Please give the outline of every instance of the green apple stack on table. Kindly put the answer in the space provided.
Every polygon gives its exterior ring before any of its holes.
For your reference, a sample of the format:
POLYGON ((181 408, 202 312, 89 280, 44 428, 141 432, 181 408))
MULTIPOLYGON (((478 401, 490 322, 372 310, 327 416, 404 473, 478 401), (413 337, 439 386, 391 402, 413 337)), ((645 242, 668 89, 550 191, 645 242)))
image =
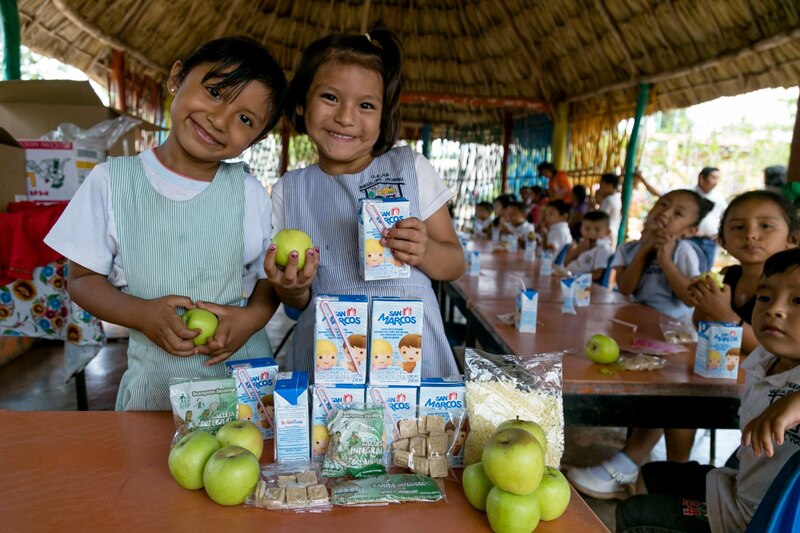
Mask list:
POLYGON ((560 517, 569 505, 571 490, 565 477, 558 469, 545 465, 544 459, 547 446, 544 430, 536 422, 516 419, 500 423, 484 447, 481 462, 470 465, 463 471, 462 484, 466 498, 475 508, 486 512, 492 530, 497 533, 515 533, 530 532, 536 528, 540 520, 548 521, 560 517))

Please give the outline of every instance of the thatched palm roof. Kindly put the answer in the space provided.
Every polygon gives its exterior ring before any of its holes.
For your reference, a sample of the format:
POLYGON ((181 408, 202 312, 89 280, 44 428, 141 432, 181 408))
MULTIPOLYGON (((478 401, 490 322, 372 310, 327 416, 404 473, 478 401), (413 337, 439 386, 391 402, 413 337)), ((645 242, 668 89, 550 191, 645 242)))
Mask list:
MULTIPOLYGON (((19 0, 22 42, 31 49, 77 67, 105 85, 109 77, 112 47, 126 52, 127 68, 162 81, 173 61, 209 38, 230 34, 245 34, 266 44, 289 74, 299 53, 311 41, 330 32, 358 32, 379 22, 398 32, 405 46, 406 91, 418 101, 421 93, 442 93, 475 97, 517 97, 517 113, 536 108, 534 102, 569 102, 573 117, 632 114, 639 81, 654 81, 650 105, 656 108, 683 107, 725 95, 732 95, 760 88, 797 85, 800 78, 800 5, 797 0, 224 0, 19 0)), ((502 110, 495 107, 417 102, 404 105, 404 118, 417 122, 450 123, 502 121, 502 110)))

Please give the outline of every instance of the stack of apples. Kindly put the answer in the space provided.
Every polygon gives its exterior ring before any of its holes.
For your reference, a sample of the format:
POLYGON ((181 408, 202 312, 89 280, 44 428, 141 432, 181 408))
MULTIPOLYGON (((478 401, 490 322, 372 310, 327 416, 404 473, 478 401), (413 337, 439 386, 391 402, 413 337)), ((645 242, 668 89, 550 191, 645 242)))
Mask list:
POLYGON ((260 469, 259 460, 263 450, 263 439, 259 428, 251 422, 244 420, 234 420, 221 427, 215 435, 199 430, 191 432, 184 436, 174 445, 169 454, 168 463, 170 473, 181 487, 191 490, 196 490, 204 487, 206 492, 213 501, 221 505, 241 505, 253 491, 260 477, 260 469))
POLYGON ((547 521, 557 519, 566 509, 570 500, 571 491, 568 481, 558 469, 545 465, 544 459, 547 444, 544 430, 535 422, 517 418, 500 424, 484 446, 481 462, 470 465, 464 470, 462 482, 464 492, 468 500, 474 507, 487 513, 490 526, 495 533, 512 533, 533 531, 541 520, 547 521))

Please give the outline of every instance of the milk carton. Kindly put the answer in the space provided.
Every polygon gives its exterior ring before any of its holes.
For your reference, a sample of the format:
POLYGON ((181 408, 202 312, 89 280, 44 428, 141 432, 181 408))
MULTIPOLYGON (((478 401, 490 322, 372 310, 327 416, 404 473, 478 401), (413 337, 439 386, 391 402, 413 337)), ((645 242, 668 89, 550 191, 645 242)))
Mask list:
POLYGON ((275 434, 275 462, 283 463, 306 460, 310 459, 310 448, 309 427, 310 419, 308 391, 308 372, 282 372, 277 375, 274 392, 276 433, 275 434))
MULTIPOLYGON (((445 429, 447 433, 455 431, 455 422, 451 415, 462 411, 466 418, 465 388, 462 376, 453 376, 442 378, 428 378, 422 379, 419 391, 419 402, 420 414, 443 416, 448 422, 445 429)), ((464 467, 463 456, 465 439, 468 432, 468 423, 465 417, 462 423, 459 433, 456 437, 450 459, 450 465, 456 467, 464 467)))
POLYGON ((314 384, 311 389, 312 414, 311 419, 311 455, 313 459, 324 458, 329 442, 329 436, 326 424, 328 413, 335 409, 342 409, 354 403, 365 403, 365 385, 344 384, 332 385, 324 385, 314 384))
POLYGON ((469 276, 480 276, 480 251, 470 251, 468 257, 468 269, 467 271, 469 276))
POLYGON ((367 374, 366 356, 367 352, 368 317, 368 297, 359 295, 321 295, 315 299, 315 332, 314 355, 315 367, 314 382, 318 384, 330 384, 365 383, 367 374), (354 365, 350 352, 359 366, 354 365), (347 345, 352 349, 348 353, 347 345))
POLYGON ((537 244, 536 237, 534 232, 530 232, 527 236, 525 244, 524 255, 524 260, 532 262, 535 261, 536 252, 537 248, 537 244))
POLYGON ((382 231, 390 228, 397 222, 406 218, 410 217, 410 202, 404 198, 371 198, 361 200, 358 217, 359 225, 359 264, 363 278, 367 281, 410 277, 410 265, 400 262, 393 257, 390 248, 381 245, 382 231))
POLYGON ((273 395, 276 376, 278 372, 278 363, 271 358, 257 358, 248 360, 228 361, 224 362, 228 372, 235 379, 238 404, 238 418, 251 421, 257 425, 261 431, 264 439, 271 439, 274 435, 274 399, 273 395))
POLYGON ((554 252, 551 250, 543 249, 541 250, 540 265, 540 270, 539 272, 541 276, 551 276, 553 272, 554 252))
POLYGON ((395 424, 401 420, 415 418, 417 415, 416 409, 417 405, 417 387, 391 386, 377 387, 370 385, 368 389, 368 402, 377 403, 385 403, 392 415, 395 424))
POLYGON ((538 298, 538 292, 532 289, 520 290, 516 298, 515 321, 515 327, 521 332, 536 332, 537 326, 538 298))
POLYGON ((502 236, 502 242, 503 248, 510 252, 516 252, 518 249, 518 237, 514 234, 508 234, 502 236))
POLYGON ((727 322, 714 322, 700 321, 698 327, 698 340, 696 349, 694 371, 695 373, 705 377, 736 379, 738 375, 739 357, 742 339, 742 327, 735 323, 727 322))
POLYGON ((377 297, 372 299, 372 306, 370 326, 370 385, 378 386, 391 385, 419 385, 421 376, 424 311, 422 300, 417 298, 377 297))
POLYGON ((574 276, 576 285, 575 290, 575 305, 578 307, 585 307, 590 306, 592 281, 592 273, 585 273, 583 274, 578 274, 574 276))

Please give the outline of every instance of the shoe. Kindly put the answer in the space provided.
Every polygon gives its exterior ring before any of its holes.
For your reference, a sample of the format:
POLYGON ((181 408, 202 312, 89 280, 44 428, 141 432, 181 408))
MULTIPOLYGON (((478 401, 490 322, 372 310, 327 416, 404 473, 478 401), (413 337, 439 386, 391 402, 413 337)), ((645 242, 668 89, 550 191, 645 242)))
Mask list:
POLYGON ((632 492, 639 473, 638 467, 634 473, 624 473, 618 470, 607 461, 602 461, 599 466, 607 472, 608 477, 599 478, 593 470, 597 467, 575 468, 569 469, 566 477, 579 492, 597 499, 626 499, 632 492))

